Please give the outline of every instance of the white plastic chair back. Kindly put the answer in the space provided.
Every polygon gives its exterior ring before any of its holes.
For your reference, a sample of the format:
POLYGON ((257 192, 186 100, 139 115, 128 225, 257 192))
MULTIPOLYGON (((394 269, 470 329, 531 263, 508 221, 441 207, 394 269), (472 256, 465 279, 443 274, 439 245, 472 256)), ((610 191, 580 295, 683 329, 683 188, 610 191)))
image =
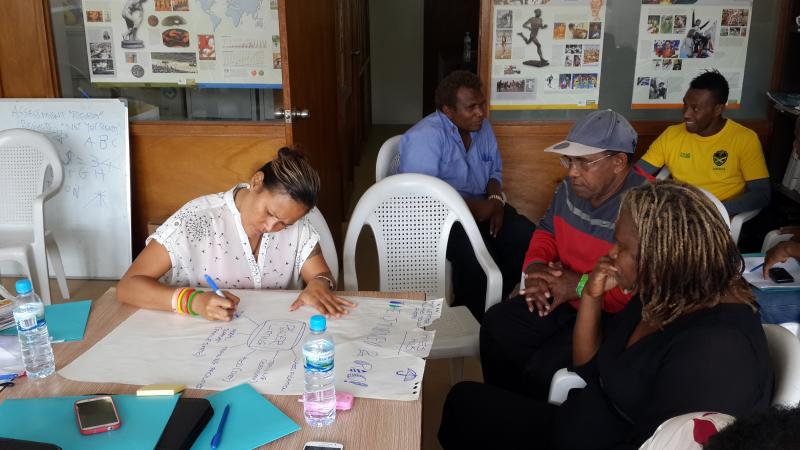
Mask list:
POLYGON ((793 233, 784 233, 782 234, 780 230, 771 230, 765 237, 762 244, 761 253, 765 253, 780 242, 788 241, 793 237, 793 233))
POLYGON ((481 236, 465 202, 453 188, 438 178, 420 174, 401 174, 386 178, 369 188, 360 199, 351 217, 344 244, 344 281, 346 290, 359 290, 355 266, 355 250, 358 237, 364 225, 369 225, 374 235, 378 251, 380 278, 380 290, 393 292, 423 291, 431 298, 445 297, 445 267, 447 243, 453 222, 459 221, 464 228, 481 266, 488 275, 486 308, 500 301, 502 286, 502 276, 487 250, 481 236))
POLYGON ((400 141, 403 135, 398 135, 388 139, 381 147, 378 154, 376 162, 376 183, 387 177, 396 174, 398 170, 400 162, 400 141))
POLYGON ((339 274, 339 266, 338 255, 333 237, 326 221, 324 217, 317 207, 314 207, 306 214, 312 226, 316 229, 320 236, 320 245, 325 261, 330 269, 334 279, 338 280, 339 274))
POLYGON ((44 203, 59 191, 63 182, 63 170, 59 156, 52 143, 40 133, 24 129, 11 129, 0 132, 0 217, 0 261, 13 261, 21 265, 32 282, 35 291, 39 293, 46 304, 51 304, 48 271, 48 256, 53 266, 63 297, 69 298, 67 283, 58 247, 52 235, 45 230, 44 203))
POLYGON ((34 213, 37 200, 41 203, 55 195, 63 184, 63 169, 57 152, 50 141, 42 134, 27 129, 12 129, 0 132, 0 201, 0 226, 32 226, 35 220, 34 213), (46 175, 49 169, 51 179, 46 183, 46 175))
POLYGON ((775 376, 775 389, 772 401, 773 405, 796 406, 800 400, 800 340, 790 332, 781 326, 764 323, 763 327, 768 343, 769 351, 775 376))

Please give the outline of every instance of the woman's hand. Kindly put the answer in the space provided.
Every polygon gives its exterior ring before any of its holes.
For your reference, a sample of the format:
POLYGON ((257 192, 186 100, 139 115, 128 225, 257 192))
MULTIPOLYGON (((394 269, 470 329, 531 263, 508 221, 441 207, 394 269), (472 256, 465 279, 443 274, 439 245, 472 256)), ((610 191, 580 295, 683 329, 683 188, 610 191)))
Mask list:
POLYGON ((618 286, 617 274, 618 270, 613 264, 612 260, 608 256, 604 256, 599 259, 597 264, 590 275, 588 280, 583 290, 583 296, 595 299, 601 299, 604 293, 618 286))
POLYGON ((226 291, 222 291, 226 298, 221 297, 210 291, 205 291, 196 295, 192 302, 191 308, 195 313, 199 314, 206 319, 210 320, 231 321, 240 301, 238 297, 226 291))
POLYGON ((293 311, 304 305, 312 306, 327 317, 333 316, 338 318, 345 314, 349 313, 346 307, 353 307, 357 306, 356 304, 336 296, 330 289, 327 279, 317 278, 308 282, 306 287, 292 304, 288 311, 293 311))

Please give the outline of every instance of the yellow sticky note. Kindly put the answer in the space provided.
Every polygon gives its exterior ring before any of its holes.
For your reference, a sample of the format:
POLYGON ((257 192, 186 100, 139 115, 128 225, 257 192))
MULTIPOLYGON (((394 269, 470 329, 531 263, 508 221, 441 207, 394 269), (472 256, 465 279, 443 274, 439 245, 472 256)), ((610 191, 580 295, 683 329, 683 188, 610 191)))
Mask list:
POLYGON ((150 384, 152 385, 147 385, 140 388, 136 391, 137 396, 163 396, 174 395, 181 392, 185 389, 185 385, 181 384, 150 384))

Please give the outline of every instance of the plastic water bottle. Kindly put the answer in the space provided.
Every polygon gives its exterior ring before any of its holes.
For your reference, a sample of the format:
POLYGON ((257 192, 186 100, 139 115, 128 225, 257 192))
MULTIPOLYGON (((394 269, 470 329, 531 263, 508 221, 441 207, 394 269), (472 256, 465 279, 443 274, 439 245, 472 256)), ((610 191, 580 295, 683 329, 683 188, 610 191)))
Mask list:
POLYGON ((23 363, 28 377, 34 379, 43 378, 55 373, 55 360, 50 341, 48 329, 45 318, 44 305, 38 295, 33 292, 30 279, 17 280, 15 286, 17 294, 13 314, 17 329, 23 363))
POLYGON ((308 424, 315 427, 320 427, 332 424, 335 420, 336 410, 336 401, 334 375, 334 343, 330 334, 326 332, 326 318, 321 315, 313 315, 310 320, 310 333, 303 345, 303 352, 305 363, 304 416, 308 424))
POLYGON ((467 31, 463 41, 463 63, 471 63, 471 37, 469 32, 467 31))

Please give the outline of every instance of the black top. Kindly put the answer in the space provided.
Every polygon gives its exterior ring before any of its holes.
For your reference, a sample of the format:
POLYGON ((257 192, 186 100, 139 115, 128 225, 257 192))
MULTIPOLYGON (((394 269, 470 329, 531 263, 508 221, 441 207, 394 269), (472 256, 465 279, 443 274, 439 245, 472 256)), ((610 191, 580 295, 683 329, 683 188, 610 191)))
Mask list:
POLYGON ((768 408, 773 392, 773 373, 766 340, 758 314, 745 304, 723 304, 683 316, 658 331, 644 337, 626 349, 627 342, 641 318, 642 305, 637 295, 630 301, 623 311, 611 318, 599 351, 587 364, 573 369, 588 383, 585 389, 572 389, 567 399, 557 411, 552 434, 552 448, 636 448, 648 438, 662 422, 672 417, 696 411, 713 411, 739 416, 768 408))

